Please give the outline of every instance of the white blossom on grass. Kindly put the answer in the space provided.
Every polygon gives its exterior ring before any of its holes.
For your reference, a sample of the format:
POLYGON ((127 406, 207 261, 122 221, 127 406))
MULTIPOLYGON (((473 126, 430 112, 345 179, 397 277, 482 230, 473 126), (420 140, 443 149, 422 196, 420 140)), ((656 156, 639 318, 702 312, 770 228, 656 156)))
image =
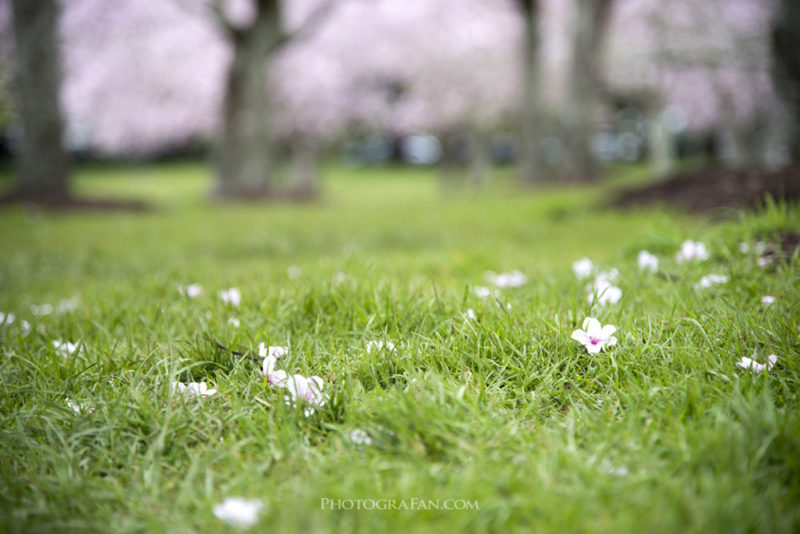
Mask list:
POLYGON ((60 355, 66 360, 69 356, 77 354, 80 350, 80 343, 63 342, 60 340, 53 340, 52 344, 56 352, 60 355))
POLYGON ((654 255, 645 250, 639 252, 637 260, 639 269, 645 271, 656 272, 658 269, 659 262, 658 258, 654 255))
POLYGON ((760 363, 750 358, 746 357, 742 357, 740 361, 736 364, 742 368, 747 369, 756 374, 759 374, 765 370, 771 369, 777 361, 777 356, 773 354, 768 357, 768 362, 765 364, 760 363))
POLYGON ((697 289, 703 288, 707 288, 711 287, 715 285, 726 283, 729 281, 729 277, 727 275, 711 274, 702 277, 700 281, 694 286, 697 289))
POLYGON ((288 378, 287 372, 283 370, 276 370, 275 365, 277 360, 277 356, 271 355, 266 355, 262 365, 262 376, 267 380, 268 384, 274 387, 284 387, 288 378))
POLYGON ((216 394, 217 390, 208 388, 207 382, 190 382, 188 385, 178 381, 173 381, 171 384, 173 392, 178 392, 190 397, 198 396, 203 397, 207 397, 216 394))
POLYGON ((83 405, 75 402, 68 398, 65 398, 65 402, 69 408, 73 410, 76 414, 89 413, 95 412, 93 408, 88 409, 83 405))
POLYGON ((706 261, 709 257, 705 244, 701 242, 697 242, 690 240, 685 240, 682 244, 680 249, 676 255, 676 262, 680 264, 686 261, 706 261))
POLYGON ((587 300, 590 305, 595 303, 595 302, 602 306, 609 304, 616 304, 621 298, 622 294, 622 290, 618 287, 611 285, 606 286, 592 288, 587 298, 587 300))
POLYGON ((69 313, 77 309, 78 305, 78 299, 74 297, 73 298, 60 300, 56 307, 56 313, 61 314, 69 313))
POLYGON ((281 346, 269 346, 263 342, 259 344, 259 356, 265 358, 269 356, 276 358, 279 358, 287 354, 288 354, 288 348, 281 346))
POLYGON ((487 281, 502 289, 506 288, 523 286, 527 280, 524 274, 520 270, 516 270, 510 273, 503 273, 497 274, 491 271, 485 274, 487 281))
POLYGON ((613 336, 617 328, 611 324, 602 326, 596 318, 588 317, 584 321, 581 329, 577 329, 571 334, 571 338, 582 344, 590 354, 597 354, 607 346, 614 346, 617 342, 617 338, 613 336))
POLYGON ((578 279, 582 280, 589 277, 592 272, 594 267, 592 262, 590 258, 585 257, 576 261, 572 264, 572 268, 573 272, 578 279))
POLYGON ((227 323, 231 325, 235 328, 239 328, 241 324, 239 319, 234 317, 232 317, 228 319, 227 323))
POLYGON ((201 285, 197 284, 192 284, 186 285, 178 284, 177 288, 180 294, 189 298, 194 299, 198 297, 203 293, 203 289, 201 285))
POLYGON ((31 305, 30 308, 32 314, 38 316, 43 316, 52 314, 54 311, 54 307, 50 304, 43 304, 39 305, 31 305))
POLYGON ((477 286, 473 288, 473 291, 478 298, 485 299, 493 294, 492 290, 486 287, 482 286, 477 286))
POLYGON ((368 446, 372 444, 372 441, 368 434, 362 429, 354 429, 350 434, 350 440, 357 445, 361 446, 364 445, 368 446))
POLYGON ((758 266, 763 268, 772 263, 772 258, 768 256, 761 256, 757 258, 756 262, 758 266))
POLYGON ((241 291, 237 288, 233 287, 226 290, 219 291, 218 294, 219 297, 224 303, 229 304, 235 307, 239 307, 241 300, 241 291))
POLYGON ((590 305, 596 302, 600 305, 615 304, 619 301, 622 295, 622 289, 612 284, 619 274, 617 268, 610 271, 602 272, 598 273, 591 285, 587 286, 588 295, 587 300, 590 305))
POLYGON ((366 343, 366 353, 379 352, 385 350, 391 352, 395 352, 395 344, 391 341, 387 341, 385 342, 381 340, 372 340, 366 343))
POLYGON ((7 313, 0 312, 0 325, 10 325, 14 323, 15 319, 15 315, 12 313, 5 314, 7 313))
MULTIPOLYGON (((763 255, 767 251, 768 247, 767 243, 763 241, 757 241, 754 246, 752 250, 756 255, 763 255)), ((751 250, 750 245, 746 242, 740 242, 739 249, 742 254, 748 254, 751 250)))
POLYGON ((775 303, 776 299, 774 296, 766 295, 761 298, 761 304, 764 305, 768 306, 774 303, 775 303))
POLYGON ((324 405, 328 401, 328 396, 322 391, 323 385, 323 380, 318 376, 312 376, 307 378, 299 374, 295 374, 287 379, 285 383, 285 387, 290 393, 283 398, 287 405, 295 406, 302 405, 304 414, 307 418, 315 413, 315 409, 324 405))
POLYGON ((225 499, 222 503, 215 506, 213 512, 216 517, 238 528, 247 528, 251 527, 257 523, 261 512, 263 508, 263 503, 257 499, 247 499, 236 497, 230 497, 225 499))
POLYGON ((476 320, 476 315, 473 309, 472 308, 468 308, 464 314, 466 319, 472 320, 476 320))

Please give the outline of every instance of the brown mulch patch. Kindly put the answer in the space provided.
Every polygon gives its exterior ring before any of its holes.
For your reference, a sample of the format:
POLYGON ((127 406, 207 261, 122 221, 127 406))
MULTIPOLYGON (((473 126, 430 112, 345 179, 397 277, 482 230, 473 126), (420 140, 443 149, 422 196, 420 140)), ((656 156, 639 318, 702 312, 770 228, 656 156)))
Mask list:
POLYGON ((800 165, 775 171, 711 169, 679 174, 660 182, 643 188, 627 189, 618 194, 612 203, 615 207, 627 208, 653 204, 663 204, 694 212, 705 212, 725 208, 751 209, 760 206, 767 195, 775 199, 795 200, 800 198, 800 165))

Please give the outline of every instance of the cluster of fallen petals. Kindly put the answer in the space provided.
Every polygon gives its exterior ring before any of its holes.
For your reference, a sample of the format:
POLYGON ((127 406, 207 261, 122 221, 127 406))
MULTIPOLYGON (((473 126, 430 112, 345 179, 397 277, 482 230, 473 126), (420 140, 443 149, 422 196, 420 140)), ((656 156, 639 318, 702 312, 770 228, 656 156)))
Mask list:
POLYGON ((687 240, 682 243, 680 250, 677 253, 675 258, 677 263, 689 262, 690 261, 705 261, 710 257, 704 243, 687 240))
POLYGON ((263 351, 266 355, 262 365, 262 375, 269 385, 273 387, 286 389, 288 394, 284 395, 285 403, 294 407, 302 406, 304 415, 308 417, 314 414, 316 409, 326 404, 328 397, 323 391, 324 381, 318 376, 305 377, 299 374, 290 375, 284 370, 275 368, 278 359, 286 353, 283 347, 267 347, 262 343, 263 351), (276 349, 271 354, 269 349, 276 349))
POLYGON ((747 357, 742 357, 740 361, 736 363, 740 367, 749 370, 755 374, 759 374, 765 370, 771 370, 777 361, 777 356, 773 354, 769 356, 765 365, 747 357))

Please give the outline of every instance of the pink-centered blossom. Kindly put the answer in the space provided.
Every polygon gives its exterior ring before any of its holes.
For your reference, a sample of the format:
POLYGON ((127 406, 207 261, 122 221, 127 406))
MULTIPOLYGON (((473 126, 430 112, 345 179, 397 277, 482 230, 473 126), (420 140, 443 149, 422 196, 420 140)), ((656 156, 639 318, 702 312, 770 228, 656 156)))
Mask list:
POLYGON ((288 374, 285 370, 275 369, 275 367, 277 356, 267 354, 262 365, 262 374, 270 386, 277 387, 284 387, 288 378, 288 374))
POLYGON ((590 354, 597 354, 607 346, 614 346, 617 342, 617 338, 612 335, 616 332, 616 327, 612 325, 601 326, 601 324, 596 318, 586 317, 581 328, 573 331, 571 338, 582 344, 590 354))
POLYGON ((284 398, 287 405, 296 406, 301 405, 305 416, 308 417, 314 414, 316 408, 323 406, 328 401, 328 395, 322 392, 323 384, 323 380, 318 376, 312 376, 307 378, 298 374, 296 374, 287 379, 285 386, 289 393, 284 398))

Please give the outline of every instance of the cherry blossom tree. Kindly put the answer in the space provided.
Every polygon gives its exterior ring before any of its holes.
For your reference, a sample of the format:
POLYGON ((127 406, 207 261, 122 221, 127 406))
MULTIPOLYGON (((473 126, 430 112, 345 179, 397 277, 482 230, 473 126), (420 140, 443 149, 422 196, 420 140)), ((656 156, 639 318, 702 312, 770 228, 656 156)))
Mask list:
POLYGON ((775 4, 770 0, 734 0, 699 2, 684 0, 671 2, 668 9, 656 0, 620 1, 611 23, 608 60, 605 66, 612 94, 621 95, 643 108, 651 131, 650 140, 656 143, 655 154, 663 159, 659 166, 665 172, 669 167, 671 136, 680 131, 716 131, 725 160, 734 167, 757 161, 766 164, 780 156, 769 155, 780 151, 765 141, 772 127, 776 100, 769 73, 769 27, 775 4))

